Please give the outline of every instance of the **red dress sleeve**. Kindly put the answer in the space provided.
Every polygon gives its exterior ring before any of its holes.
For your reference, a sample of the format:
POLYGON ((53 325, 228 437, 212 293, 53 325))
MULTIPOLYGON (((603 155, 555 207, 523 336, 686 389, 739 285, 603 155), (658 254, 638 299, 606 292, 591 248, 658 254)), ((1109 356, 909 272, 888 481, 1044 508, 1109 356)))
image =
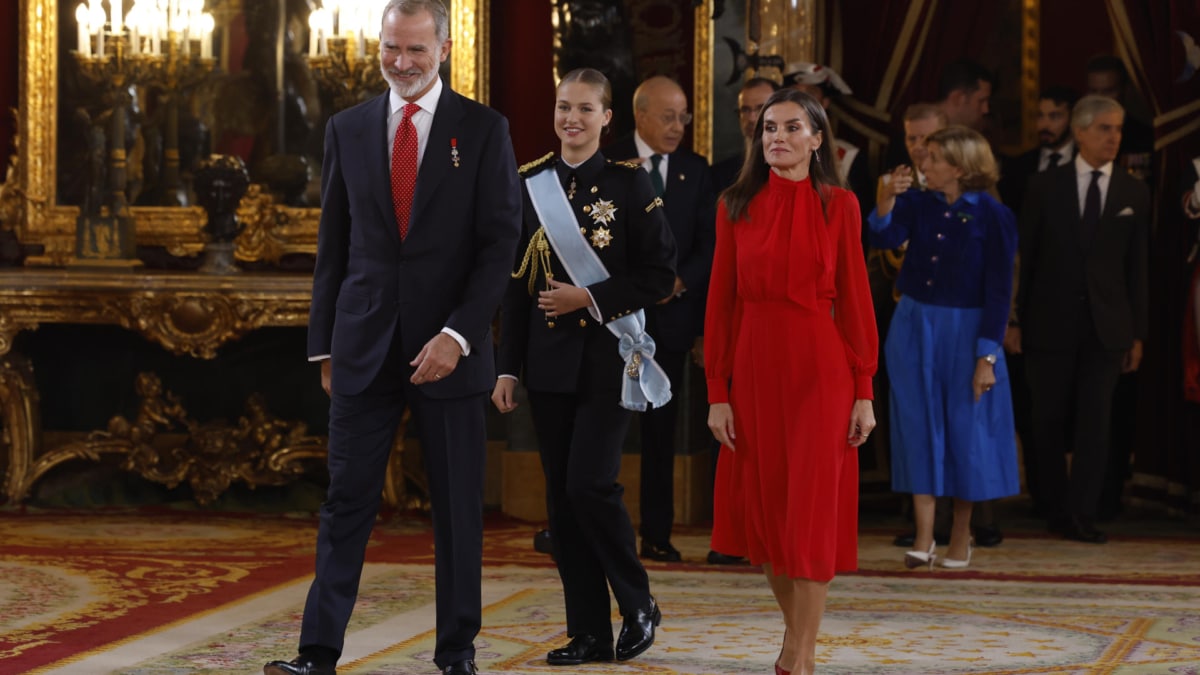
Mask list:
POLYGON ((740 303, 738 299, 736 273, 736 252, 733 229, 723 200, 718 207, 716 219, 716 243, 706 305, 704 340, 704 355, 709 404, 729 402, 729 385, 733 367, 735 334, 740 312, 740 303))
POLYGON ((873 378, 878 366, 878 335, 861 240, 861 214, 857 199, 852 192, 836 190, 830 207, 830 217, 839 234, 835 276, 834 318, 844 342, 847 359, 855 379, 855 399, 873 400, 873 378))

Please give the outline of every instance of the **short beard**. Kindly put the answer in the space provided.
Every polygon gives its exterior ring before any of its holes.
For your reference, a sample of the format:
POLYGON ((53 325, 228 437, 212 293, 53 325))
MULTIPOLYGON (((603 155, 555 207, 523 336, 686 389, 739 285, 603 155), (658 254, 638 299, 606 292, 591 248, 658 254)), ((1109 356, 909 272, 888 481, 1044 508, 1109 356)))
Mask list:
POLYGON ((388 83, 391 89, 397 93, 400 97, 411 101, 412 97, 421 92, 438 76, 438 70, 432 69, 424 74, 414 82, 407 84, 394 80, 386 68, 381 66, 382 75, 388 83))
MULTIPOLYGON (((1060 135, 1049 142, 1041 142, 1041 147, 1050 149, 1059 147, 1067 141, 1070 133, 1070 127, 1068 126, 1060 135)), ((1039 131, 1039 141, 1041 134, 1039 131)))

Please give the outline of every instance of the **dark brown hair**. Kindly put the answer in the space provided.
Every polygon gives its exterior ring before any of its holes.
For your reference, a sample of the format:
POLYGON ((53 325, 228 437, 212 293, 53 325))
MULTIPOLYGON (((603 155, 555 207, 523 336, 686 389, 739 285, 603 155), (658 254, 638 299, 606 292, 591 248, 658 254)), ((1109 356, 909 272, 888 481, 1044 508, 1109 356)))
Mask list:
POLYGON ((765 159, 763 144, 764 115, 774 105, 788 102, 796 104, 807 114, 812 133, 821 135, 822 141, 809 165, 810 182, 820 198, 823 212, 826 211, 829 195, 828 186, 842 186, 836 167, 833 148, 835 142, 824 108, 812 95, 787 87, 775 92, 766 102, 756 121, 755 128, 746 157, 737 179, 721 196, 725 203, 731 221, 737 221, 745 216, 749 203, 768 181, 770 168, 765 159))

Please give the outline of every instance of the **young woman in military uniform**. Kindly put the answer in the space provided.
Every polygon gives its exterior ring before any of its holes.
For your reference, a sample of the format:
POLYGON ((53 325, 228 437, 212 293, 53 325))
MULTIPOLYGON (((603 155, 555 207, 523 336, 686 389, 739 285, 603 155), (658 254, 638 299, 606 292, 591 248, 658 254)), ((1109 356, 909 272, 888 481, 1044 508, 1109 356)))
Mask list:
POLYGON ((548 510, 556 560, 564 590, 569 644, 547 654, 549 664, 568 665, 635 657, 651 646, 661 614, 650 592, 648 578, 635 550, 635 535, 618 480, 622 447, 633 409, 670 398, 669 384, 653 360, 653 344, 644 334, 640 310, 672 292, 675 276, 675 244, 647 173, 632 163, 607 161, 599 150, 600 136, 612 118, 610 85, 604 75, 594 69, 579 69, 567 74, 557 88, 554 122, 561 149, 523 167, 524 232, 514 276, 502 305, 498 377, 492 400, 503 414, 513 410, 517 376, 527 389, 546 482, 548 510), (614 649, 609 592, 610 584, 624 623, 614 649))

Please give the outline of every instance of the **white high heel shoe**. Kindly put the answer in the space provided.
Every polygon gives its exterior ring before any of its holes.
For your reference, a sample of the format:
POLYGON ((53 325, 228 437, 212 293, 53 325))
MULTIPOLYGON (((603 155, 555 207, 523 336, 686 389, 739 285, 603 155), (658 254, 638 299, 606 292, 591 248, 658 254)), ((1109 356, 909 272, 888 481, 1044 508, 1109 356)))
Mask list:
POLYGON ((968 541, 967 555, 965 560, 960 560, 948 558, 943 558, 940 563, 943 568, 952 569, 963 569, 968 567, 971 561, 973 550, 973 538, 968 541))
POLYGON ((937 557, 935 553, 936 541, 931 543, 928 552, 923 552, 914 550, 906 551, 904 561, 906 568, 913 569, 924 566, 928 566, 931 570, 937 557))

